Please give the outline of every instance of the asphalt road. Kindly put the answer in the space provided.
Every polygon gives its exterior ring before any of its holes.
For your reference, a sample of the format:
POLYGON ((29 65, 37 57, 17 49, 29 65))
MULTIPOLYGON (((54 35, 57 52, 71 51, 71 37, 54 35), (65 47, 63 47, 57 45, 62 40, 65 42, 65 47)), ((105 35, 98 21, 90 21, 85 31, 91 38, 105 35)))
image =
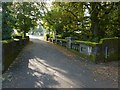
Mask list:
POLYGON ((94 73, 94 64, 91 64, 87 66, 86 67, 85 63, 80 60, 75 60, 75 58, 70 57, 62 52, 60 48, 57 48, 60 46, 55 47, 55 45, 48 42, 43 41, 43 40, 42 36, 41 38, 31 36, 32 40, 31 38, 32 43, 31 43, 24 48, 24 49, 20 54, 14 63, 10 68, 4 75, 3 86, 3 88, 111 88, 118 87, 117 80, 116 82, 111 79, 107 78, 106 77, 96 73, 94 73))

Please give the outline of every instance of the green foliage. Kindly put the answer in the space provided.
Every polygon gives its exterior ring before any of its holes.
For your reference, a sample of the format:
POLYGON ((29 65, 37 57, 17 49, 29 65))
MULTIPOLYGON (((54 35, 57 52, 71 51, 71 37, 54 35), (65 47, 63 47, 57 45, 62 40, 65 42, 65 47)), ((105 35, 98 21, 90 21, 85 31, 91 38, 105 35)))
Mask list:
POLYGON ((46 29, 51 30, 56 32, 56 34, 61 34, 63 38, 69 35, 71 34, 69 33, 74 33, 74 31, 79 29, 80 28, 79 25, 76 24, 82 19, 77 18, 77 14, 78 15, 82 14, 82 10, 80 7, 82 7, 82 5, 77 3, 55 3, 57 2, 53 3, 52 10, 47 12, 43 18, 44 18, 43 20, 45 24, 44 27, 46 27, 46 29), (79 12, 76 10, 80 10, 81 12, 81 13, 77 13, 79 12), (74 6, 79 5, 76 7, 74 6), (70 6, 71 8, 69 11, 70 6), (76 8, 78 9, 75 9, 76 8))
POLYGON ((102 38, 109 37, 115 37, 115 36, 119 37, 119 29, 118 24, 119 26, 118 22, 119 24, 118 20, 119 22, 118 15, 119 17, 118 12, 119 3, 117 2, 102 2, 104 3, 99 2, 93 3, 95 2, 91 3, 90 4, 91 8, 89 8, 89 10, 91 14, 91 28, 93 35, 93 39, 95 39, 92 41, 96 41, 95 40, 98 41, 102 38))
POLYGON ((93 42, 87 41, 82 41, 76 40, 72 43, 79 43, 83 44, 94 47, 100 44, 100 43, 93 42))
POLYGON ((120 7, 120 3, 118 2, 79 2, 81 3, 75 2, 53 2, 51 8, 50 6, 50 10, 46 5, 48 5, 44 2, 39 3, 27 2, 21 2, 23 3, 17 2, 12 2, 8 3, 3 3, 3 26, 3 39, 11 38, 11 34, 13 31, 13 29, 17 29, 17 30, 20 34, 21 32, 25 34, 32 29, 34 29, 38 24, 38 20, 39 22, 39 24, 44 26, 44 28, 46 28, 48 33, 52 32, 56 35, 60 35, 59 34, 64 38, 69 36, 77 38, 79 40, 86 40, 90 41, 99 42, 101 38, 118 37, 120 36, 120 29, 119 25, 120 21, 120 17, 119 13, 120 7), (80 32, 78 33, 75 32, 80 32))
POLYGON ((50 8, 52 9, 50 10, 44 14, 43 18, 44 26, 48 31, 56 31, 56 34, 61 34, 62 38, 68 37, 69 36, 74 37, 80 40, 87 40, 97 42, 99 42, 101 38, 112 37, 119 37, 120 32, 119 27, 119 17, 118 13, 120 9, 119 10, 120 4, 117 2, 88 2, 90 3, 84 2, 79 3, 73 2, 55 2, 51 4, 54 5, 50 8), (80 33, 76 33, 76 31, 81 31, 80 33))
MULTIPOLYGON (((0 41, 2 38, 2 10, 0 10, 0 41)), ((2 3, 0 1, 0 9, 2 9, 2 3)))
POLYGON ((47 39, 51 36, 48 34, 44 34, 44 38, 47 42, 49 40, 47 39))
POLYGON ((65 39, 56 39, 64 42, 67 42, 67 40, 65 39))
POLYGON ((0 41, 0 42, 4 43, 8 43, 13 42, 13 39, 9 39, 11 40, 4 40, 0 41))
POLYGON ((37 26, 37 20, 39 19, 38 14, 39 13, 40 13, 38 10, 37 5, 36 7, 35 3, 29 2, 25 2, 21 3, 14 3, 15 9, 14 13, 15 11, 17 14, 16 15, 17 19, 16 23, 15 28, 19 30, 19 31, 24 33, 24 37, 26 33, 37 26))
POLYGON ((41 4, 37 3, 29 2, 21 2, 23 3, 17 2, 5 2, 3 3, 2 4, 2 10, 3 8, 2 12, 3 10, 2 14, 3 18, 2 16, 2 39, 11 39, 12 35, 13 35, 12 33, 14 32, 13 29, 16 29, 18 33, 22 34, 23 32, 25 38, 26 33, 30 30, 34 28, 39 24, 37 22, 40 18, 40 13, 41 13, 39 9, 40 9, 41 4))
POLYGON ((12 8, 12 3, 10 2, 6 3, 8 2, 4 2, 3 4, 2 2, 2 37, 3 41, 5 39, 11 39, 11 35, 13 31, 13 26, 15 23, 15 18, 12 14, 12 10, 11 12, 12 8))
POLYGON ((116 37, 112 37, 110 38, 102 38, 99 43, 101 44, 106 41, 109 40, 118 40, 119 42, 120 38, 116 37))

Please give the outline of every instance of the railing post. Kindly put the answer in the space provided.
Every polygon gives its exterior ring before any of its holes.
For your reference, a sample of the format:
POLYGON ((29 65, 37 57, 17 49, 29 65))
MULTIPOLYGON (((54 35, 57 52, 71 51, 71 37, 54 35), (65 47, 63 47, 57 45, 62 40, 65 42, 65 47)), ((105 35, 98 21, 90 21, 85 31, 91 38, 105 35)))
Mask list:
POLYGON ((74 40, 74 38, 70 37, 65 38, 67 39, 67 47, 71 49, 72 47, 72 43, 74 40))

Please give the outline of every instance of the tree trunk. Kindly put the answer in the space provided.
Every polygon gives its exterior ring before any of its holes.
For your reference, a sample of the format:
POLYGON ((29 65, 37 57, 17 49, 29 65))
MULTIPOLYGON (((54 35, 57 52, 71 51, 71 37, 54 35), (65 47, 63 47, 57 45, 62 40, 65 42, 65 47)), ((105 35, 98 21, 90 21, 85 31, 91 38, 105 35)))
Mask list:
POLYGON ((26 36, 26 31, 24 29, 24 39, 26 36))
POLYGON ((94 35, 97 35, 98 33, 98 16, 97 18, 98 14, 97 7, 97 3, 93 2, 95 3, 91 3, 92 12, 91 15, 91 20, 92 24, 91 28, 94 35))
POLYGON ((99 37, 99 36, 100 32, 99 34, 100 29, 99 25, 98 12, 99 12, 98 9, 97 2, 91 2, 91 6, 92 10, 91 15, 91 30, 93 34, 93 37, 99 37))

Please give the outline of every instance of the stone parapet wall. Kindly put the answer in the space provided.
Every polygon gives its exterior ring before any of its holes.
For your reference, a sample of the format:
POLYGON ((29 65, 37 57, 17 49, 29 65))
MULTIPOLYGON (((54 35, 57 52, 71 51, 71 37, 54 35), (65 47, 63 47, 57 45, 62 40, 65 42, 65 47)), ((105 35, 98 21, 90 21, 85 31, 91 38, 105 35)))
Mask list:
POLYGON ((119 51, 120 51, 118 47, 118 45, 120 41, 120 39, 116 37, 114 38, 105 38, 101 39, 101 41, 99 43, 86 41, 79 41, 74 39, 74 38, 69 37, 65 39, 56 39, 56 41, 55 42, 60 45, 63 46, 67 47, 68 48, 73 49, 79 52, 81 57, 86 59, 91 60, 95 62, 107 61, 111 61, 118 60, 119 57, 120 59, 119 51))
POLYGON ((19 39, 13 40, 9 42, 2 42, 2 72, 6 71, 15 59, 23 48, 26 46, 24 45, 27 45, 29 41, 29 37, 23 39, 19 39))

